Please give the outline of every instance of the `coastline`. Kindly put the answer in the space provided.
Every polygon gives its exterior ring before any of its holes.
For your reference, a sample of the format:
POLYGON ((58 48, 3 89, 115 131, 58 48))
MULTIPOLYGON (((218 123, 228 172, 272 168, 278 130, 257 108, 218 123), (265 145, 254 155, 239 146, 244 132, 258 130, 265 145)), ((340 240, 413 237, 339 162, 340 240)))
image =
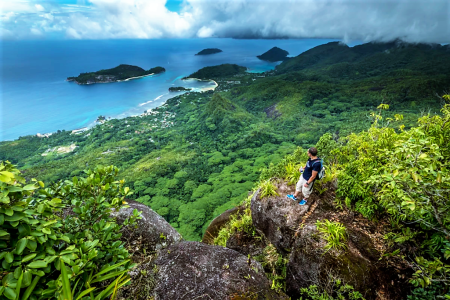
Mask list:
POLYGON ((217 82, 214 80, 210 79, 206 79, 190 78, 184 78, 180 80, 184 81, 193 80, 201 82, 212 82, 216 85, 213 87, 209 87, 201 88, 200 91, 208 91, 213 90, 213 91, 219 86, 217 82))
MULTIPOLYGON (((209 79, 206 80, 195 78, 182 79, 184 80, 191 80, 201 82, 209 82, 214 84, 214 86, 199 88, 194 88, 195 90, 188 91, 172 92, 172 95, 168 92, 167 95, 171 95, 163 102, 159 105, 154 107, 155 108, 161 107, 161 106, 165 105, 166 101, 168 100, 186 93, 198 93, 210 91, 214 91, 219 85, 215 80, 209 79)), ((118 115, 106 118, 109 120, 116 119, 121 119, 129 117, 140 117, 145 115, 145 113, 141 111, 141 112, 132 113, 128 110, 118 115)), ((84 127, 75 129, 65 129, 72 132, 72 134, 79 134, 88 130, 92 128, 97 125, 102 124, 96 121, 94 121, 84 127)), ((132 109, 138 109, 142 107, 147 104, 157 101, 165 95, 160 95, 152 100, 142 103, 132 109)), ((153 75, 151 74, 143 76, 142 77, 153 75)), ((126 80, 130 80, 130 78, 126 80)))
POLYGON ((115 82, 123 82, 131 80, 136 79, 142 78, 155 75, 155 73, 150 73, 152 74, 149 74, 141 76, 133 77, 122 80, 118 80, 115 82))

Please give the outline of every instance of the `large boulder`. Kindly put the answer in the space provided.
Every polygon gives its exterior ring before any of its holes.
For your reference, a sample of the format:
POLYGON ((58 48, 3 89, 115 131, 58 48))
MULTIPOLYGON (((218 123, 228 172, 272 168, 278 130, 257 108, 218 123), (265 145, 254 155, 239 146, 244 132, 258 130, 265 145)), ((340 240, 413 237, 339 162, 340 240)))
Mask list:
POLYGON ((240 254, 236 251, 218 246, 214 246, 196 242, 184 241, 173 245, 161 251, 155 262, 158 270, 158 277, 154 291, 155 300, 190 299, 282 299, 289 299, 285 294, 279 294, 272 290, 270 281, 266 278, 263 269, 259 263, 240 254))
POLYGON ((325 251, 324 249, 326 242, 321 238, 315 224, 307 222, 300 232, 292 247, 292 251, 289 257, 286 280, 287 292, 291 297, 295 298, 300 296, 300 288, 305 288, 311 285, 315 285, 320 286, 330 278, 339 278, 344 282, 353 286, 355 290, 360 292, 368 299, 374 299, 381 278, 376 266, 368 258, 364 257, 353 243, 348 243, 347 249, 325 251))
POLYGON ((142 252, 143 248, 146 251, 156 251, 177 242, 181 241, 182 237, 164 218, 159 215, 146 205, 133 200, 127 200, 129 208, 123 208, 113 214, 116 218, 118 223, 121 224, 129 217, 133 215, 134 208, 141 212, 141 218, 137 222, 137 226, 124 226, 122 232, 122 240, 125 241, 129 249, 133 252, 142 252))
POLYGON ((272 196, 261 199, 259 191, 255 193, 251 201, 251 208, 253 224, 277 249, 281 254, 287 254, 293 243, 295 233, 304 216, 310 207, 311 201, 302 206, 297 202, 287 198, 287 194, 293 194, 296 187, 287 186, 284 182, 280 182, 275 185, 277 185, 277 192, 280 196, 272 196))

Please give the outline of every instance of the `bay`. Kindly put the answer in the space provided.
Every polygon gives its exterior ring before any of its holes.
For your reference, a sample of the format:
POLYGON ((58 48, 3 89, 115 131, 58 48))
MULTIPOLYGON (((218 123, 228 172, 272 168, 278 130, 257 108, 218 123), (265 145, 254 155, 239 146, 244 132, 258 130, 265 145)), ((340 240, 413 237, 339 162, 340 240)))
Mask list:
POLYGON ((173 95, 168 92, 168 88, 172 86, 193 87, 199 89, 205 87, 205 83, 183 81, 180 79, 203 67, 228 63, 234 63, 247 67, 250 72, 262 72, 274 69, 277 64, 262 61, 255 57, 276 46, 287 50, 293 57, 313 47, 332 41, 327 39, 281 40, 247 40, 211 38, 213 39, 167 39, 145 40, 67 40, 1 41, 0 76, 0 140, 12 140, 25 135, 75 129, 91 125, 99 115, 116 118, 136 115, 162 104, 173 95), (83 85, 65 81, 67 77, 114 67, 120 64, 134 65, 147 69, 157 66, 165 67, 166 73, 123 82, 103 84, 83 85), (224 52, 206 56, 196 56, 194 54, 205 48, 220 48, 224 52))

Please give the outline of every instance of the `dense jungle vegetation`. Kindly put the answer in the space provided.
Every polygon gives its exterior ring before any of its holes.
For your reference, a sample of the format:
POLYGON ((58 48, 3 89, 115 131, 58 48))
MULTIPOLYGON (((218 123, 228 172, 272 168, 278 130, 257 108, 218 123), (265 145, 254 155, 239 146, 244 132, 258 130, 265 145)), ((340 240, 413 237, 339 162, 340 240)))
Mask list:
POLYGON ((328 133, 336 140, 368 129, 372 122, 371 114, 380 103, 390 104, 385 116, 394 118, 395 113, 403 115, 404 130, 415 126, 419 116, 439 114, 444 102, 441 96, 450 82, 450 52, 448 46, 430 45, 414 45, 395 42, 379 44, 370 43, 351 48, 337 43, 331 43, 317 47, 284 62, 273 72, 258 74, 247 73, 231 65, 225 66, 230 73, 220 73, 224 66, 203 68, 197 72, 201 78, 215 79, 220 87, 214 92, 197 93, 189 92, 171 99, 164 105, 141 116, 122 119, 111 119, 88 130, 77 134, 62 130, 47 138, 26 135, 14 141, 0 142, 0 160, 9 160, 21 169, 26 179, 37 178, 47 183, 82 175, 84 170, 100 166, 116 165, 120 170, 119 175, 135 193, 127 196, 147 204, 165 218, 188 240, 199 240, 209 221, 222 212, 240 203, 259 180, 261 169, 272 163, 276 164, 300 146, 306 149, 316 143, 323 134, 328 133), (76 145, 72 152, 59 150, 61 146, 76 145))

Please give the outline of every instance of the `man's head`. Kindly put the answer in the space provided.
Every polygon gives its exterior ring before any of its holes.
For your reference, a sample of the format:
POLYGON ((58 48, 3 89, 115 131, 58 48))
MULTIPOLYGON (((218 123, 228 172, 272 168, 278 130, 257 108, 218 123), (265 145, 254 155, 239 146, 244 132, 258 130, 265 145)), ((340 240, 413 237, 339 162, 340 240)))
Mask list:
POLYGON ((318 153, 318 152, 317 148, 313 147, 312 147, 308 149, 308 156, 311 157, 316 157, 318 153))

